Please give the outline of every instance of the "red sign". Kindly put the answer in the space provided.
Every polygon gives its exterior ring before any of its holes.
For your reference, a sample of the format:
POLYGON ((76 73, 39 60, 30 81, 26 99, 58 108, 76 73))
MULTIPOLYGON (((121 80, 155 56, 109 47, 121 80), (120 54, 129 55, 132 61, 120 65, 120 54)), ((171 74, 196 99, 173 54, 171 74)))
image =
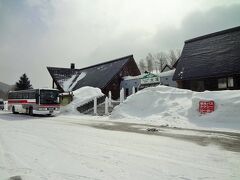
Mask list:
POLYGON ((215 105, 214 101, 200 101, 199 104, 199 111, 201 114, 210 113, 214 111, 215 109, 215 105))

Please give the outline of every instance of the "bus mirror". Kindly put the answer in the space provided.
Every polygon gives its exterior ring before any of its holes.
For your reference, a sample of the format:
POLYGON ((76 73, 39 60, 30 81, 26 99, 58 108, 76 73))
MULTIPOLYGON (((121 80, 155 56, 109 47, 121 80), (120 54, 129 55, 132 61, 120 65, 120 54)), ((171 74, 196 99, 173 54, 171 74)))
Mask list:
POLYGON ((61 98, 57 97, 57 103, 60 103, 60 99, 61 98))

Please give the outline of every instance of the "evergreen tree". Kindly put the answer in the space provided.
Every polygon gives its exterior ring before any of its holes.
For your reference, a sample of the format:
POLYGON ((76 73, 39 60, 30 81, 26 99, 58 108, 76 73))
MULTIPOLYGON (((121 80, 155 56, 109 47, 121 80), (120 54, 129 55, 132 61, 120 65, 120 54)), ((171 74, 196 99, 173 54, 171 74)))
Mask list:
POLYGON ((21 79, 17 82, 16 82, 15 86, 15 90, 23 90, 32 89, 33 88, 30 82, 30 81, 25 73, 19 78, 21 79))

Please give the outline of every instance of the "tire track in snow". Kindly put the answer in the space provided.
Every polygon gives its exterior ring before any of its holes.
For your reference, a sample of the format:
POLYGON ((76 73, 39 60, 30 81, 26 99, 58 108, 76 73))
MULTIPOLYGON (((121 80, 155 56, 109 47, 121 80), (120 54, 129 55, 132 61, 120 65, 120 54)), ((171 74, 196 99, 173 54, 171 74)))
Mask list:
MULTIPOLYGON (((49 175, 50 173, 45 171, 44 166, 40 165, 36 160, 34 164, 29 164, 29 163, 25 161, 24 160, 25 157, 19 156, 18 157, 16 153, 11 153, 17 150, 16 148, 16 144, 14 144, 14 146, 10 148, 5 141, 5 140, 14 139, 15 137, 10 135, 12 134, 8 132, 8 136, 4 136, 4 130, 2 130, 0 134, 0 144, 1 150, 0 152, 2 156, 3 162, 2 164, 4 165, 3 168, 0 164, 0 168, 2 168, 7 173, 4 178, 8 178, 16 176, 25 177, 31 177, 30 179, 34 178, 36 180, 48 180, 50 176, 49 175), (35 170, 32 168, 34 165, 35 170), (26 167, 27 168, 22 168, 22 167, 26 167)), ((20 136, 20 134, 24 136, 25 138, 27 133, 28 136, 30 134, 25 132, 23 125, 20 132, 18 129, 20 127, 16 127, 12 126, 10 130, 16 132, 15 136, 20 136)), ((5 130, 8 131, 8 129, 5 130)), ((32 137, 29 138, 32 139, 32 137)), ((26 141, 26 140, 27 139, 23 140, 26 141)))
POLYGON ((134 133, 159 136, 167 137, 177 139, 179 140, 192 142, 202 146, 207 146, 213 144, 218 146, 225 150, 236 152, 240 152, 240 133, 229 132, 202 130, 187 129, 177 128, 163 127, 159 126, 149 125, 133 123, 120 122, 104 121, 94 121, 85 120, 77 122, 73 121, 61 121, 67 124, 76 124, 91 127, 93 128, 106 130, 115 131, 134 133), (147 131, 148 128, 157 130, 153 132, 151 131, 147 131))
POLYGON ((6 143, 4 142, 3 133, 0 133, 0 159, 2 162, 0 164, 0 169, 4 170, 4 172, 8 172, 4 174, 5 177, 3 178, 8 178, 14 175, 18 175, 18 168, 17 168, 15 159, 13 154, 11 154, 9 148, 8 148, 6 143))

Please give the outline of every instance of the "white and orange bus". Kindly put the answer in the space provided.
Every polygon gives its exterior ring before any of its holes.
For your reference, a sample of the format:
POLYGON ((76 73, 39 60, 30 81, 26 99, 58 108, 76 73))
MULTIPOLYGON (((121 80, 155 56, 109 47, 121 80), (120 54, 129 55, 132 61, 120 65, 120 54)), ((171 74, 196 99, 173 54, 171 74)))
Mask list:
POLYGON ((26 113, 30 115, 38 114, 45 115, 53 115, 59 112, 60 111, 59 96, 59 91, 55 89, 29 89, 31 90, 11 91, 9 92, 8 97, 8 110, 12 111, 12 113, 26 113))

